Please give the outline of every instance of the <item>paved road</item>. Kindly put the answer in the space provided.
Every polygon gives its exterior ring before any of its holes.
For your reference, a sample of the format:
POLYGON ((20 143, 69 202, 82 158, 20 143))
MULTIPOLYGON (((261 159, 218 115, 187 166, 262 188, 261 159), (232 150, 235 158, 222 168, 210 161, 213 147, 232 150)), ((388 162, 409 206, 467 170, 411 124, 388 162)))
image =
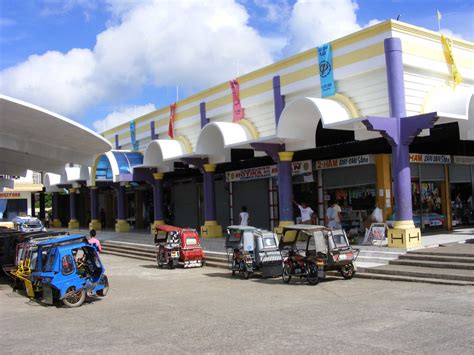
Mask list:
POLYGON ((118 354, 127 353, 327 353, 413 353, 472 354, 474 326, 474 288, 358 279, 348 281, 336 279, 325 281, 314 287, 297 281, 287 286, 278 279, 264 280, 256 278, 251 280, 234 279, 224 270, 209 268, 182 270, 157 269, 152 262, 104 255, 103 260, 107 266, 111 289, 107 297, 90 302, 77 309, 41 306, 12 291, 4 280, 0 280, 0 353, 4 354, 85 352, 118 354))

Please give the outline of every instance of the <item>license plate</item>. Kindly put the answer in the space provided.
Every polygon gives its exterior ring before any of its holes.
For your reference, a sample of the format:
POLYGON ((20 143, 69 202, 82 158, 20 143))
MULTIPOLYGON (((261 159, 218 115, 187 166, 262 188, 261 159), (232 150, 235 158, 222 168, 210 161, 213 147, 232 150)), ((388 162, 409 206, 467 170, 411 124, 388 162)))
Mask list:
POLYGON ((172 251, 171 253, 171 257, 178 257, 178 252, 176 251, 172 251))
POLYGON ((342 260, 347 260, 347 255, 345 254, 340 254, 339 259, 342 260))

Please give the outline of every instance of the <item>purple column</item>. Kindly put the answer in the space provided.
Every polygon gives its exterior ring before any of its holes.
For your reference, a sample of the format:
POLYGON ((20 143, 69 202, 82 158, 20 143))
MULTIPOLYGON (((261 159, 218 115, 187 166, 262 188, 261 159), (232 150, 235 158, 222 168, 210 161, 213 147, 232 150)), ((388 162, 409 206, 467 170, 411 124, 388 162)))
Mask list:
POLYGON ((69 196, 70 214, 70 220, 76 220, 76 189, 74 188, 70 188, 69 191, 69 196))
POLYGON ((151 140, 153 140, 157 139, 157 136, 155 132, 156 132, 155 129, 155 123, 156 122, 152 121, 150 123, 150 136, 151 140))
POLYGON ((91 186, 90 191, 91 214, 91 220, 97 220, 99 219, 98 212, 98 190, 96 186, 91 186))
POLYGON ((115 149, 119 150, 121 148, 119 144, 119 136, 117 133, 115 136, 115 149))
POLYGON ((205 102, 201 102, 200 105, 200 116, 201 128, 203 128, 209 121, 209 120, 206 116, 206 104, 205 102))
POLYGON ((43 221, 45 220, 45 193, 44 191, 40 191, 39 196, 39 203, 40 207, 39 218, 42 222, 43 221))
POLYGON ((293 206, 292 175, 292 164, 293 152, 278 152, 279 159, 278 164, 278 186, 279 206, 280 222, 290 222, 294 221, 293 206))
POLYGON ((31 216, 34 217, 36 216, 35 205, 36 200, 36 196, 34 192, 32 192, 31 195, 31 216))
POLYGON ((204 192, 204 201, 205 205, 204 214, 205 220, 206 222, 211 221, 216 221, 216 212, 215 195, 214 172, 215 174, 216 164, 204 164, 203 167, 204 192))
POLYGON ((59 193, 57 192, 53 192, 52 197, 52 216, 53 220, 58 220, 59 218, 59 193))
POLYGON ((153 187, 154 209, 154 221, 164 221, 163 210, 163 200, 162 196, 163 192, 162 189, 162 185, 163 173, 153 173, 154 180, 153 187))
POLYGON ((273 84, 274 102, 275 120, 277 127, 279 122, 280 116, 285 106, 285 99, 283 95, 281 95, 281 91, 280 76, 277 76, 273 77, 273 84))
POLYGON ((124 185, 119 185, 117 188, 117 219, 120 220, 125 220, 125 205, 126 189, 124 185))

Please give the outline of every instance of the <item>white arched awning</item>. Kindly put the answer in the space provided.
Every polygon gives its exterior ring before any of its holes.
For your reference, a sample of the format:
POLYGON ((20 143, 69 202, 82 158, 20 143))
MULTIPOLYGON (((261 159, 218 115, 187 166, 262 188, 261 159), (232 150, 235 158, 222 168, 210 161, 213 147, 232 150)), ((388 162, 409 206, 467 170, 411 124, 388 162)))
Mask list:
POLYGON ((173 170, 173 161, 180 158, 187 156, 188 154, 182 142, 177 140, 170 139, 164 140, 160 139, 158 140, 154 140, 149 143, 145 151, 144 156, 143 165, 140 167, 155 167, 159 168, 160 172, 167 172, 173 170))
POLYGON ((98 181, 107 182, 118 182, 133 181, 133 167, 140 166, 143 164, 143 155, 139 152, 113 150, 98 156, 97 157, 91 170, 90 185, 95 186, 98 181))
POLYGON ((90 180, 90 176, 91 168, 86 166, 81 166, 78 165, 70 167, 66 165, 65 170, 68 182, 74 183, 75 182, 83 181, 87 182, 90 180))
MULTIPOLYGON (((357 122, 353 119, 358 116, 356 109, 337 100, 307 97, 296 99, 288 104, 283 111, 280 117, 277 129, 277 137, 284 140, 286 145, 286 150, 300 150, 316 148, 315 135, 320 119, 324 128, 337 129, 349 129, 339 125, 344 122, 357 122)), ((361 122, 360 127, 351 125, 350 130, 356 130, 356 139, 366 139, 373 135, 372 132, 366 135, 357 133, 359 129, 363 132, 367 132, 361 122)))
POLYGON ((69 184, 67 179, 66 170, 64 170, 62 174, 50 173, 46 173, 45 172, 43 181, 46 192, 58 192, 62 190, 58 187, 58 185, 65 185, 69 184))
POLYGON ((448 87, 437 88, 426 95, 423 113, 436 112, 439 118, 435 124, 441 124, 453 122, 458 122, 460 138, 462 140, 474 140, 474 88, 459 86, 455 89, 448 87))
POLYGON ((253 140, 252 133, 243 125, 237 123, 225 122, 212 122, 205 125, 198 137, 196 145, 195 153, 199 155, 206 155, 208 158, 210 163, 220 163, 230 161, 230 148, 234 146, 239 146, 253 140))

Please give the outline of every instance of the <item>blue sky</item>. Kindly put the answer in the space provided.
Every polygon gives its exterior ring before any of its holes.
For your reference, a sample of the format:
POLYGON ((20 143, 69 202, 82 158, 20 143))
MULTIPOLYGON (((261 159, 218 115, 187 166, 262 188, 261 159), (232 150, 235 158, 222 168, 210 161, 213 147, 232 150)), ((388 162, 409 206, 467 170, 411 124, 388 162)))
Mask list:
POLYGON ((100 130, 132 119, 176 100, 176 86, 179 86, 179 99, 203 89, 222 82, 290 55, 358 30, 373 23, 400 16, 399 20, 437 31, 436 9, 442 12, 442 31, 474 42, 474 0, 306 0, 48 0, 28 0, 22 1, 0 0, 0 93, 30 102, 62 114, 91 128, 100 130))

